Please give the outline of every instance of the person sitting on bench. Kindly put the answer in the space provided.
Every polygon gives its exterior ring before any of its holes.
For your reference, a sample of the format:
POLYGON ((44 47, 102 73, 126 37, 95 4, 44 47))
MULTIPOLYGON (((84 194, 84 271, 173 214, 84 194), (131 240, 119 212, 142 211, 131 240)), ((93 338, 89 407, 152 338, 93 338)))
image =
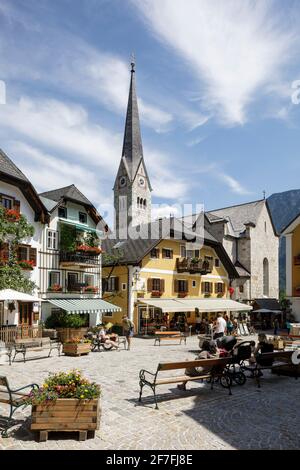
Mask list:
POLYGON ((109 338, 111 337, 107 335, 105 330, 104 327, 102 327, 99 332, 98 337, 99 335, 100 342, 108 344, 110 344, 115 348, 119 350, 120 349, 118 344, 114 341, 109 338))
MULTIPOLYGON (((218 349, 215 341, 207 341, 207 340, 203 342, 201 352, 196 356, 195 360, 204 359, 208 359, 213 358, 218 356, 218 349)), ((197 377, 197 376, 205 373, 205 369, 202 367, 198 367, 194 368, 189 368, 185 370, 185 375, 193 377, 197 377)), ((187 381, 182 383, 176 386, 181 390, 185 390, 186 389, 186 385, 187 381)))

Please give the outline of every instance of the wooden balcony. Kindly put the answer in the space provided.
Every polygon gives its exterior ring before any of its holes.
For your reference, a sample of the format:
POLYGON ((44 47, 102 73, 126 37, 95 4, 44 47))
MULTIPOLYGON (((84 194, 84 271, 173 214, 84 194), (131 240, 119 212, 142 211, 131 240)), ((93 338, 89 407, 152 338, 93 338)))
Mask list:
POLYGON ((176 263, 176 269, 178 273, 182 273, 187 272, 194 274, 198 273, 204 275, 212 272, 212 268, 213 268, 212 262, 208 260, 204 260, 200 259, 196 261, 192 258, 177 258, 176 263))
POLYGON ((60 252, 60 264, 66 266, 91 266, 95 267, 96 266, 100 263, 98 255, 84 253, 82 252, 60 252))

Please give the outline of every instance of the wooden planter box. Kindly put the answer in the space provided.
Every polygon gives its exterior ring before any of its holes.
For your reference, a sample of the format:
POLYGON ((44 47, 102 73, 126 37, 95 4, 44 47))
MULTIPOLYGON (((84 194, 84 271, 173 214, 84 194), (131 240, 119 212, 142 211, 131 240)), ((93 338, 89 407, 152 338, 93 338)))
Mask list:
POLYGON ((70 398, 68 399, 58 399, 52 403, 37 405, 32 405, 32 415, 31 430, 40 432, 40 441, 46 441, 48 438, 48 432, 53 431, 66 431, 70 432, 79 431, 79 440, 85 440, 89 431, 94 438, 95 431, 99 429, 100 421, 100 399, 88 400, 81 400, 74 398, 70 398))
POLYGON ((56 329, 58 333, 59 340, 63 343, 68 340, 75 338, 83 339, 85 337, 83 336, 87 334, 88 328, 86 327, 82 327, 84 328, 56 328, 56 329))
POLYGON ((91 350, 91 343, 80 343, 76 344, 70 343, 64 343, 63 346, 63 353, 65 353, 65 355, 74 356, 80 356, 84 354, 89 354, 91 350))

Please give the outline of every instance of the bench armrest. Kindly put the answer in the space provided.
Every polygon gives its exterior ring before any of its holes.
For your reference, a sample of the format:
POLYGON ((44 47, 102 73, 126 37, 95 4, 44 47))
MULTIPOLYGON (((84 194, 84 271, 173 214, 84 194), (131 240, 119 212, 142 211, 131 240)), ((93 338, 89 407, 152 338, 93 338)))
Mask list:
MULTIPOLYGON (((154 382, 157 374, 157 372, 155 373, 153 373, 144 369, 142 369, 141 371, 140 369, 139 376, 140 380, 148 382, 150 381, 146 379, 146 374, 151 376, 154 377, 154 382)), ((149 378, 150 380, 150 377, 149 378)))
POLYGON ((20 388, 19 389, 11 390, 12 393, 14 393, 24 390, 28 388, 35 389, 35 388, 39 388, 39 385, 37 384, 32 383, 34 384, 30 384, 20 388))

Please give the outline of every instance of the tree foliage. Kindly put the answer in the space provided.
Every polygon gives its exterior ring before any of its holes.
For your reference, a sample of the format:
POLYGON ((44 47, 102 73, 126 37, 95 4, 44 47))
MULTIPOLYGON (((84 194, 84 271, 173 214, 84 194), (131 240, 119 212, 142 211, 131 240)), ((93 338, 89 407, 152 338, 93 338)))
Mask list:
POLYGON ((0 206, 0 245, 2 245, 9 242, 10 246, 10 252, 8 261, 0 261, 0 290, 10 288, 22 292, 31 293, 35 287, 34 283, 26 277, 17 262, 17 250, 18 246, 23 240, 33 236, 34 234, 34 227, 28 223, 25 216, 21 215, 16 219, 14 220, 8 217, 5 209, 0 206))

